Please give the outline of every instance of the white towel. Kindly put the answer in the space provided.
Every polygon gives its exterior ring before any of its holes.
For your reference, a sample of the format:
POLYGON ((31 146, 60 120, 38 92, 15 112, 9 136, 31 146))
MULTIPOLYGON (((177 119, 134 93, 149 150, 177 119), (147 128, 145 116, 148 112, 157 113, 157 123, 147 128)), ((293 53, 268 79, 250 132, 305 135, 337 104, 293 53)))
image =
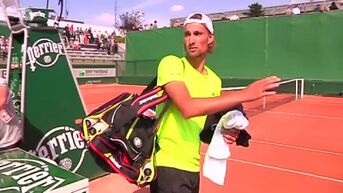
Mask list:
POLYGON ((230 129, 234 128, 236 129, 243 130, 249 125, 249 121, 246 118, 241 111, 236 110, 232 110, 223 115, 217 125, 205 156, 203 167, 203 175, 208 178, 215 183, 220 185, 224 185, 225 178, 226 174, 226 166, 227 160, 231 154, 229 149, 229 145, 225 142, 222 134, 220 129, 230 129))

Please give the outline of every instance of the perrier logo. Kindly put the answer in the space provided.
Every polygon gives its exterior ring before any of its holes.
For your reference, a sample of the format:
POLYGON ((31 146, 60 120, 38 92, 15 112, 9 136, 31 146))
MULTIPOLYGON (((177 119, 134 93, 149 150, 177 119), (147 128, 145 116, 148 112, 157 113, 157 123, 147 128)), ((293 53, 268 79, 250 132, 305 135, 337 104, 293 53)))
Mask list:
POLYGON ((29 17, 30 21, 32 21, 36 18, 38 17, 45 18, 46 16, 46 14, 40 11, 36 11, 38 12, 31 12, 29 13, 29 17))
POLYGON ((73 172, 77 172, 83 162, 85 157, 85 153, 87 152, 87 145, 80 135, 80 131, 68 126, 61 126, 54 128, 50 129, 40 140, 35 150, 31 150, 30 152, 40 157, 48 158, 53 161, 59 166, 65 169, 73 172))
POLYGON ((55 64, 58 59, 60 55, 65 55, 64 51, 63 44, 54 42, 51 40, 46 38, 42 38, 37 41, 27 48, 27 64, 29 64, 32 71, 36 71, 36 65, 38 65, 45 68, 50 67, 55 64))
POLYGON ((0 192, 13 192, 28 193, 33 192, 38 189, 42 192, 49 192, 55 189, 66 180, 52 175, 51 175, 47 164, 37 159, 0 159, 0 175, 1 177, 0 192))

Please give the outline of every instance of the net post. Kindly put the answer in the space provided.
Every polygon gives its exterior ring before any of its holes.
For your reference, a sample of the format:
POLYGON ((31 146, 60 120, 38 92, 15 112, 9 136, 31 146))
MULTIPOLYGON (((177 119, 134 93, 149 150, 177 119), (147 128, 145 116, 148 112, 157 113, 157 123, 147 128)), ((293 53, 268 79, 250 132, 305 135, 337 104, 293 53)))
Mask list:
POLYGON ((300 96, 301 94, 300 98, 303 98, 304 96, 304 79, 300 79, 301 81, 301 91, 300 96))
POLYGON ((295 88, 296 86, 295 95, 295 100, 298 100, 298 80, 301 80, 299 79, 295 79, 295 88))

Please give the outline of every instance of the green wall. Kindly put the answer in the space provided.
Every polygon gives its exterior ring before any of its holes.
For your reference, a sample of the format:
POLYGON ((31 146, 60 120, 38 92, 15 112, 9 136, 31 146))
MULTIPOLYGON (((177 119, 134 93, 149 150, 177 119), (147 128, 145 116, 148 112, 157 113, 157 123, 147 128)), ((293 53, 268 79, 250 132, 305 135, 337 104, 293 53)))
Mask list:
POLYGON ((170 54, 179 55, 183 55, 182 31, 176 28, 161 28, 159 29, 151 30, 135 32, 129 32, 126 37, 126 76, 134 76, 139 75, 143 76, 148 75, 154 75, 159 59, 164 56, 170 54))
MULTIPOLYGON (((269 75, 277 75, 283 78, 304 78, 309 81, 312 80, 343 82, 343 63, 339 56, 341 55, 343 48, 343 12, 337 11, 338 12, 316 13, 288 16, 284 16, 266 17, 247 19, 236 21, 227 21, 215 22, 216 48, 214 53, 210 55, 208 63, 218 74, 223 79, 233 78, 248 79, 254 79, 269 75)), ((153 30, 127 33, 127 55, 126 76, 154 76, 159 59, 168 54, 183 55, 182 28, 165 28, 153 30)))

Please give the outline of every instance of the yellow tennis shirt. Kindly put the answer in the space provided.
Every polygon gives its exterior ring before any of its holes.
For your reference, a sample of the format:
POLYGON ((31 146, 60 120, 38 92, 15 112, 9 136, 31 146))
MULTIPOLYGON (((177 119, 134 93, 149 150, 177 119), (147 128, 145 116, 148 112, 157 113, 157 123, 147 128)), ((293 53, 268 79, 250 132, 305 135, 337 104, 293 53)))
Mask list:
MULTIPOLYGON (((156 165, 170 167, 193 172, 200 172, 200 139, 199 135, 206 121, 206 116, 201 116, 185 119, 181 113, 175 105, 172 102, 163 116, 161 122, 157 135, 158 150, 155 155, 156 165)), ((162 86, 170 82, 176 81, 180 81, 184 82, 192 98, 205 98, 219 96, 221 91, 221 79, 211 70, 205 66, 207 72, 207 76, 202 74, 192 67, 185 57, 181 58, 172 55, 162 58, 158 67, 158 74, 157 85, 162 86)), ((165 104, 161 104, 157 106, 158 115, 165 104)))

